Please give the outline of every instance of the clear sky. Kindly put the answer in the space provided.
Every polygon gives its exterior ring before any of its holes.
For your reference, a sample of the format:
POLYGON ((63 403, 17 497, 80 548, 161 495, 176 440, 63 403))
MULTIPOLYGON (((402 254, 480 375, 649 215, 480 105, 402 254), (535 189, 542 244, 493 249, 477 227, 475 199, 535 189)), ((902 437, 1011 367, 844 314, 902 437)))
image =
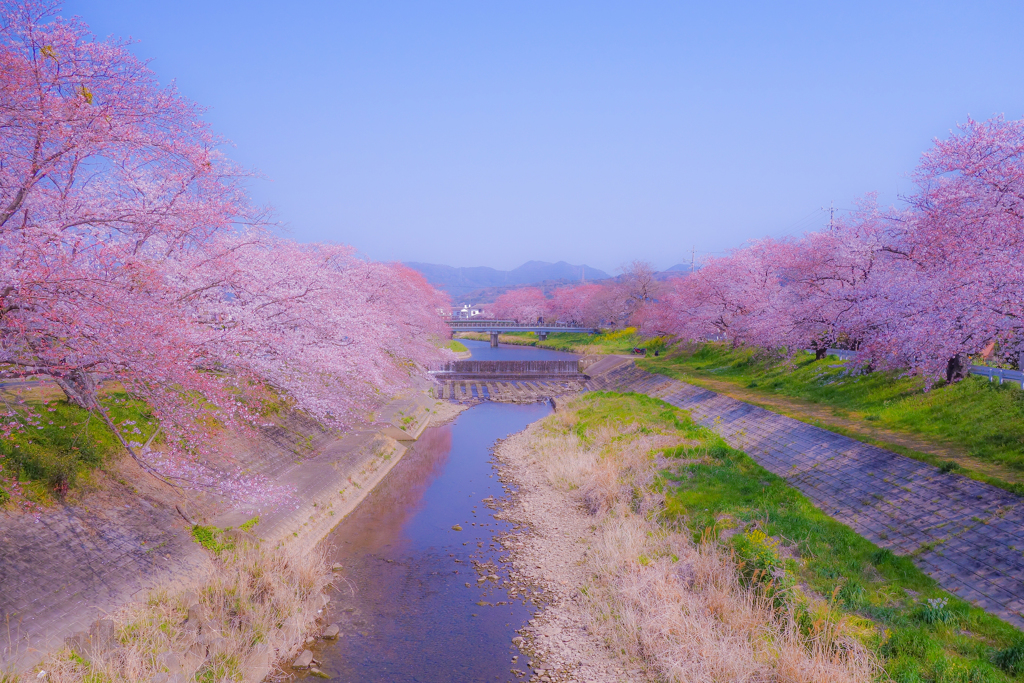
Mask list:
POLYGON ((887 204, 913 189, 908 176, 930 143, 970 116, 1024 116, 1024 2, 945 2, 578 2, 532 1, 408 2, 158 0, 71 0, 64 14, 78 14, 100 35, 131 36, 162 82, 175 79, 182 93, 210 108, 208 120, 236 145, 229 154, 267 176, 251 188, 257 200, 271 204, 296 240, 349 242, 370 258, 512 268, 529 259, 585 263, 611 271, 636 257, 664 267, 707 253, 721 252, 757 236, 799 234, 828 221, 822 206, 846 207, 872 190, 887 204))

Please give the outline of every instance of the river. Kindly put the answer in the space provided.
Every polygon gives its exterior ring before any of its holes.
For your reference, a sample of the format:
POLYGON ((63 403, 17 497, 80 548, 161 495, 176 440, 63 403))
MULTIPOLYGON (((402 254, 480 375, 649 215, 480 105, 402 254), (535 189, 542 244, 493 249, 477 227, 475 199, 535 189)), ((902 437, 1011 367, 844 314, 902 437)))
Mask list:
MULTIPOLYGON (((342 634, 337 641, 320 641, 315 655, 331 680, 350 682, 412 682, 513 681, 512 667, 529 672, 526 659, 511 643, 517 629, 525 625, 537 605, 531 600, 510 600, 504 585, 508 574, 501 561, 495 538, 511 529, 509 523, 494 518, 489 502, 506 494, 492 463, 490 449, 497 440, 520 430, 551 412, 548 403, 520 405, 485 402, 467 409, 448 425, 428 428, 374 491, 326 539, 334 549, 331 561, 344 565, 330 604, 331 620, 339 624, 342 634), (476 567, 490 567, 480 575, 476 567), (479 575, 493 577, 478 582, 479 575)), ((573 354, 526 347, 501 346, 492 350, 487 342, 464 341, 476 360, 550 360, 579 358, 573 354)))

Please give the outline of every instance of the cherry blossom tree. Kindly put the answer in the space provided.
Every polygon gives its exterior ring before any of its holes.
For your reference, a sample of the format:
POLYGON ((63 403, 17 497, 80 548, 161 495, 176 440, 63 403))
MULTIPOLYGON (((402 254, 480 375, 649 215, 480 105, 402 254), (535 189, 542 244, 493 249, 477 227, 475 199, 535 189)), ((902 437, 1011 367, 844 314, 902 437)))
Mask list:
POLYGON ((406 387, 425 362, 441 356, 436 343, 448 333, 438 309, 447 303, 418 273, 401 265, 374 263, 356 258, 351 247, 322 244, 302 244, 251 231, 221 239, 214 259, 203 254, 184 266, 180 274, 196 319, 206 320, 205 350, 218 367, 263 380, 296 402, 297 407, 341 427, 358 414, 367 414, 396 392, 406 387))
POLYGON ((556 321, 575 325, 592 326, 599 326, 601 322, 601 308, 599 304, 601 298, 606 292, 606 286, 593 283, 558 288, 553 291, 551 299, 547 302, 546 315, 556 321))
POLYGON ((519 323, 535 323, 544 316, 548 306, 544 293, 538 288, 528 287, 510 290, 501 295, 489 309, 490 314, 499 319, 513 320, 519 323))
MULTIPOLYGON (((251 205, 242 186, 247 176, 219 152, 222 142, 200 118, 202 110, 164 85, 119 41, 96 41, 79 21, 58 18, 53 5, 38 0, 0 1, 0 377, 45 376, 58 383, 70 401, 99 414, 141 465, 162 477, 244 496, 270 489, 210 461, 214 431, 225 428, 247 430, 258 420, 247 388, 268 384, 309 412, 338 425, 348 424, 409 384, 418 366, 441 353, 434 342, 445 332, 436 311, 448 304, 420 276, 401 266, 357 260, 349 248, 330 245, 299 245, 264 232, 265 212, 251 205), (167 448, 157 453, 135 440, 135 430, 112 424, 96 386, 97 377, 115 380, 131 395, 145 400, 158 418, 167 448)), ((24 427, 12 410, 2 428, 9 432, 24 427)))
POLYGON ((1023 304, 1020 294, 1024 289, 1024 121, 1007 121, 1001 116, 982 123, 969 119, 948 139, 939 141, 924 155, 915 177, 921 191, 909 198, 911 217, 895 226, 887 249, 894 259, 890 277, 878 282, 879 313, 892 323, 877 344, 903 363, 938 375, 952 358, 980 353, 993 339, 1012 349, 1021 343, 1023 304))
POLYGON ((998 344, 1009 361, 1019 364, 1024 340, 1022 292, 1024 285, 1024 122, 997 118, 982 123, 970 120, 946 140, 938 141, 923 157, 915 176, 920 189, 908 198, 906 208, 880 211, 869 197, 861 208, 831 228, 793 240, 759 240, 724 257, 708 260, 695 275, 672 282, 647 326, 695 338, 715 332, 728 335, 735 342, 770 348, 820 348, 841 343, 858 351, 862 361, 875 367, 910 370, 931 378, 962 374, 969 358, 998 344))

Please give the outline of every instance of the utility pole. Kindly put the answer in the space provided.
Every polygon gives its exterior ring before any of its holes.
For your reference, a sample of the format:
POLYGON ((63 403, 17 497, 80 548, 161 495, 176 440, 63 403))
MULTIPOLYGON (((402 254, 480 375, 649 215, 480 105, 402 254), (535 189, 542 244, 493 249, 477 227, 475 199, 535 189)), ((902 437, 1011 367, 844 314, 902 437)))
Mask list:
POLYGON ((585 285, 585 265, 584 265, 582 266, 581 267, 581 283, 585 285))
POLYGON ((829 207, 830 215, 830 224, 829 222, 830 231, 833 230, 834 224, 833 220, 834 216, 834 200, 830 202, 830 209, 829 207))
POLYGON ((693 245, 691 251, 691 269, 690 271, 691 275, 694 271, 695 259, 695 245, 693 245))

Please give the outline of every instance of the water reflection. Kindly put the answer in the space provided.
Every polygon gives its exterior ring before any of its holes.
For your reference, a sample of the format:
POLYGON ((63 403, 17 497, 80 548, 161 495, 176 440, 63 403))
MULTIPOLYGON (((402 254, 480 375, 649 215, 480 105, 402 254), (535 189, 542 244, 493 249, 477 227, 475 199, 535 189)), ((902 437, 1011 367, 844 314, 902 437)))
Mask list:
POLYGON ((471 352, 472 360, 571 360, 581 358, 578 354, 526 346, 500 345, 496 348, 490 347, 489 342, 459 339, 471 352))
POLYGON ((550 411, 547 404, 520 405, 485 403, 470 408, 450 425, 427 429, 414 446, 358 508, 342 522, 329 539, 336 549, 333 560, 346 566, 331 606, 332 618, 341 625, 343 636, 320 652, 324 671, 337 681, 505 681, 511 679, 512 638, 529 617, 528 607, 519 602, 508 604, 507 592, 498 585, 507 579, 493 537, 509 528, 506 523, 494 519, 484 500, 504 494, 490 460, 489 449, 497 439, 521 430, 550 411), (472 561, 496 566, 485 573, 499 578, 480 582, 472 561))

